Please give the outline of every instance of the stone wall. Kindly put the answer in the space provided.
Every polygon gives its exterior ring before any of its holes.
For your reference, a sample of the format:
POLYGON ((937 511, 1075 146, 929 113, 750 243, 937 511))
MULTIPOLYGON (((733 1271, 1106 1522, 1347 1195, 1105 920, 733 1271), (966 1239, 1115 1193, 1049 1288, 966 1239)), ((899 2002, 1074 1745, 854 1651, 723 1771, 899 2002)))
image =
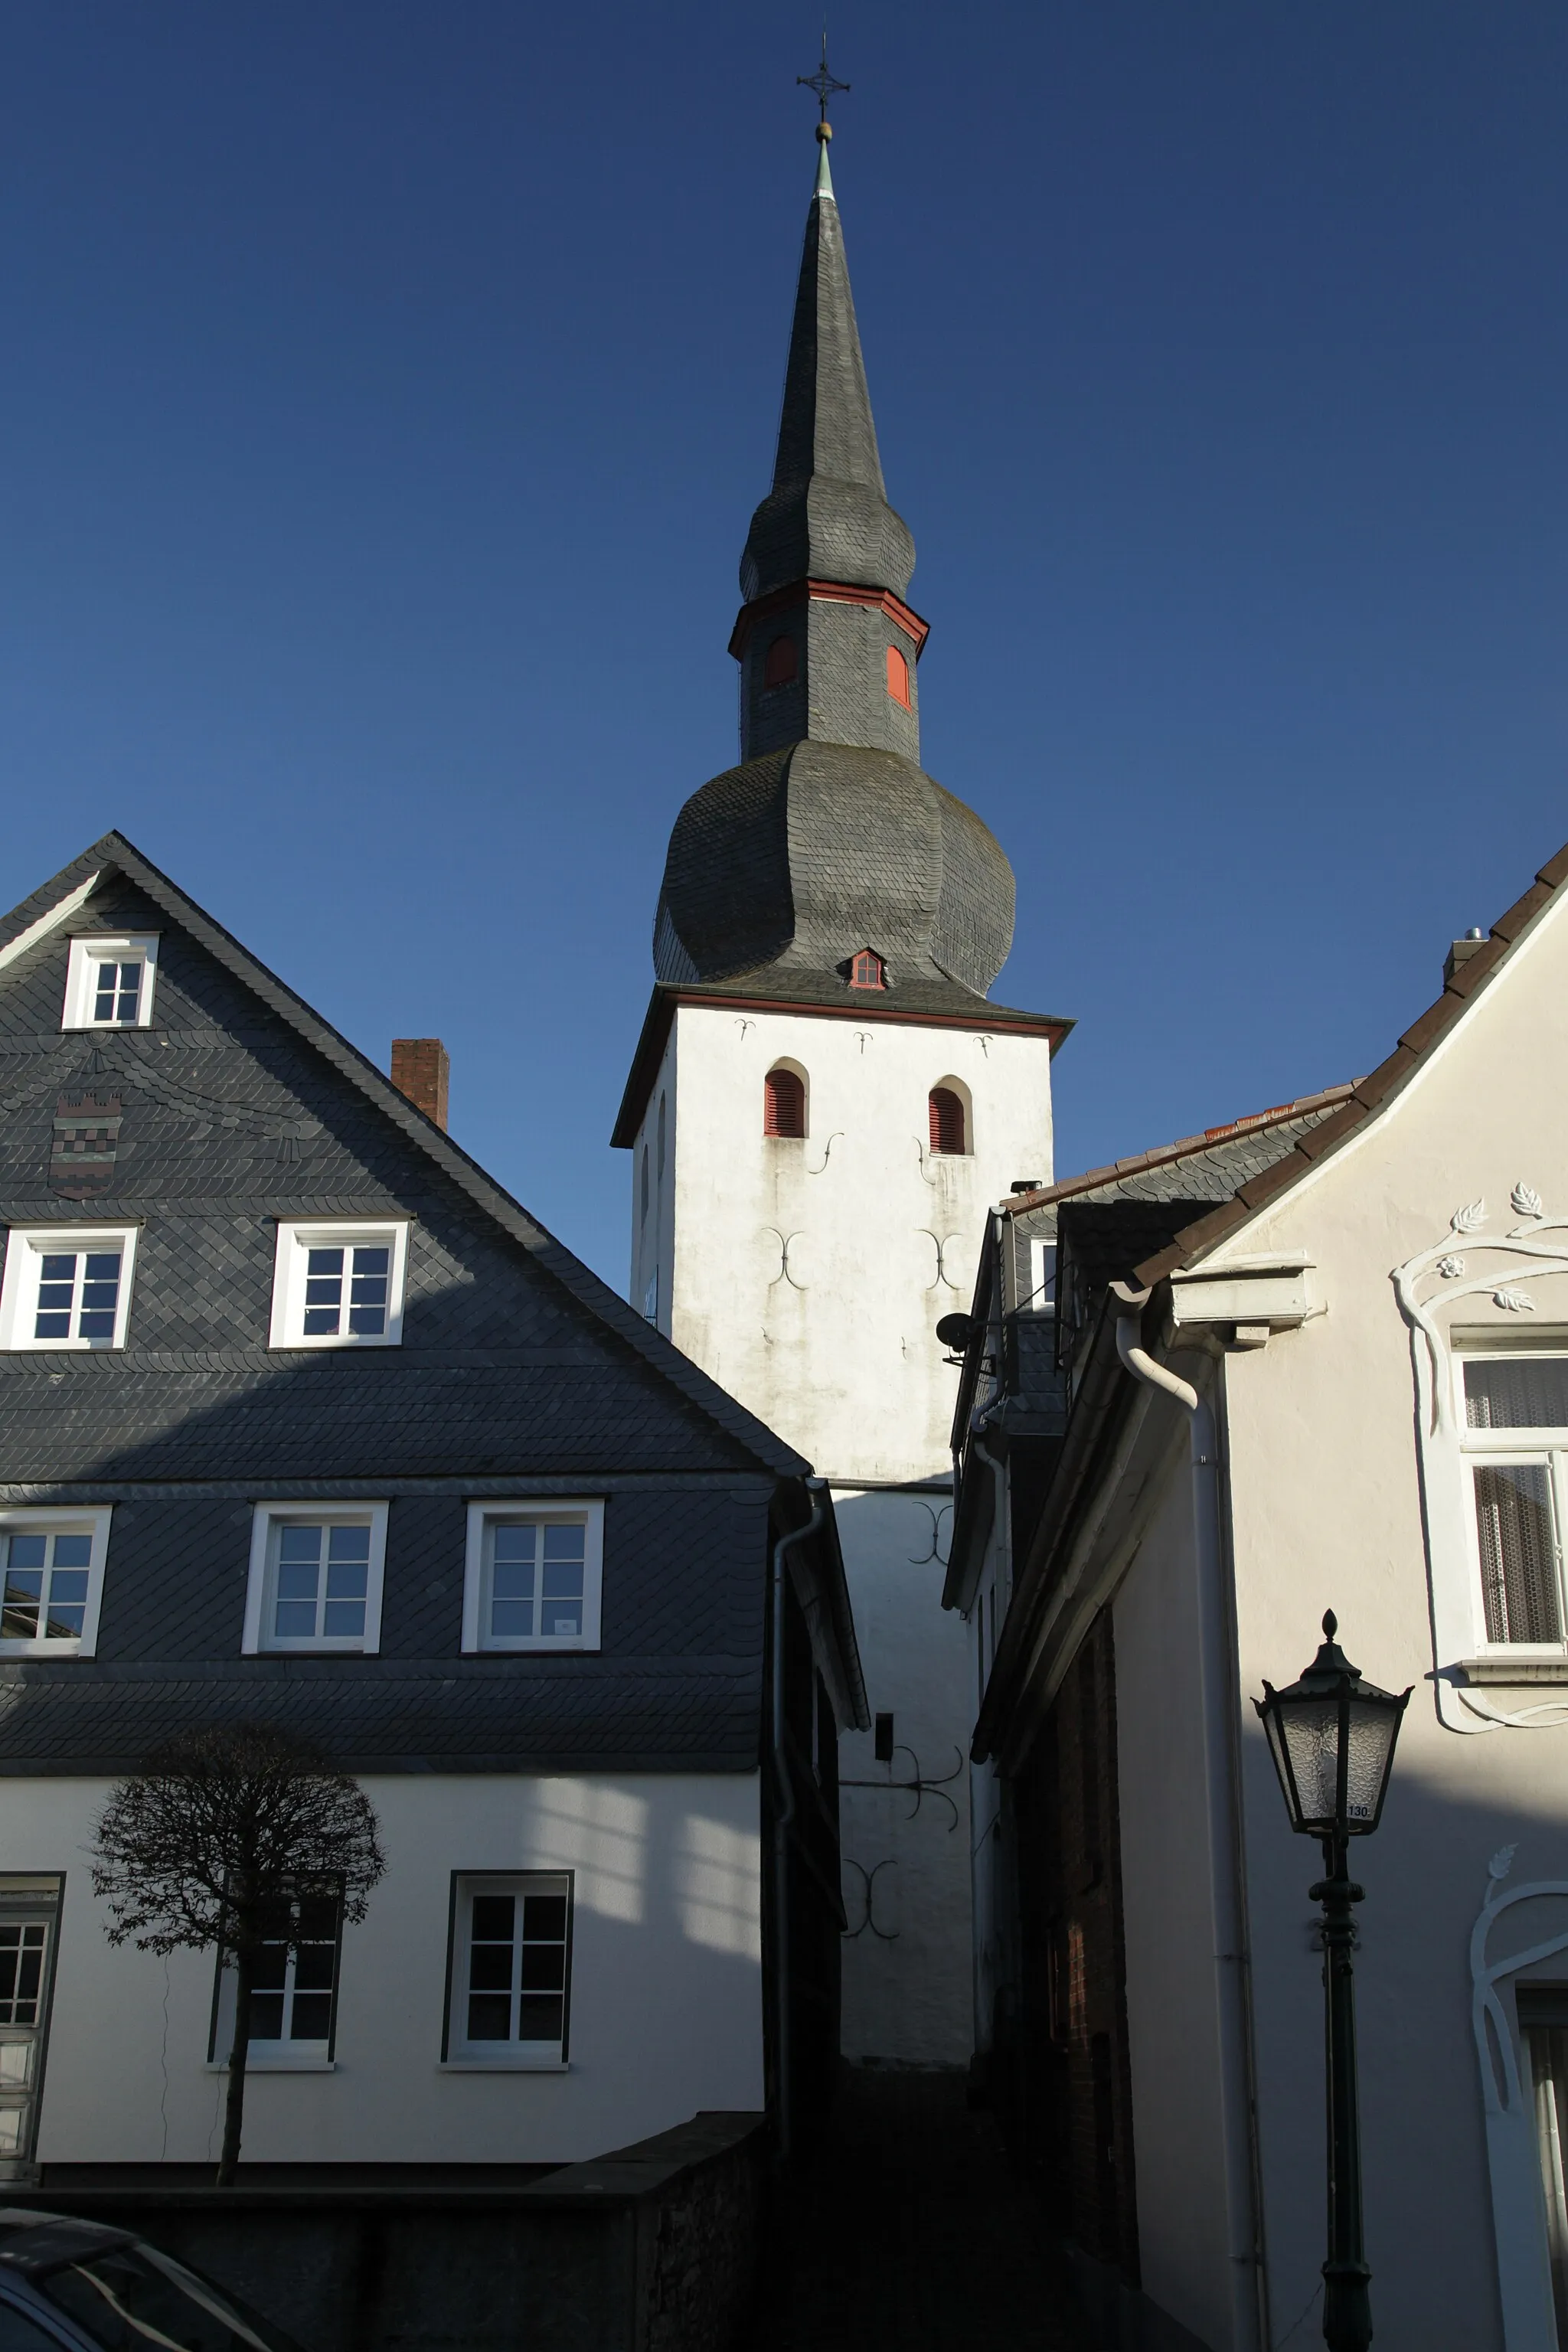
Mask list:
POLYGON ((468 2182, 437 2169, 411 2183, 334 2179, 332 2167, 268 2168, 228 2190, 159 2179, 155 2168, 79 2168, 7 2200, 131 2228, 200 2270, 317 2352, 510 2352, 525 2342, 531 2352, 738 2352, 752 2304, 766 2195, 765 2125, 757 2114, 703 2113, 680 2127, 590 2162, 510 2181, 488 2173, 468 2182))

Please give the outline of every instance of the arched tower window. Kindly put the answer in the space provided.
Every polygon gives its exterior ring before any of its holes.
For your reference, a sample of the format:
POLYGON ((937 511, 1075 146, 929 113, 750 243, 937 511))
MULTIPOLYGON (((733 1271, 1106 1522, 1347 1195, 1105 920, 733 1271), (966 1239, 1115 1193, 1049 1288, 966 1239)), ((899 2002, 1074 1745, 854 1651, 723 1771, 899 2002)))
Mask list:
POLYGON ((966 1129, 965 1108, 963 1099, 951 1087, 938 1086, 929 1095, 929 1139, 931 1152, 937 1154, 957 1156, 965 1154, 969 1148, 966 1129))
POLYGON ((908 660, 900 649, 889 644, 887 649, 886 662, 887 688, 889 694, 906 709, 911 709, 910 676, 908 660))
POLYGON ((764 1082, 763 1135, 770 1138, 800 1139, 806 1135, 806 1092, 802 1076, 783 1065, 769 1072, 764 1082))
POLYGON ((645 1142, 641 1157, 640 1181, 640 1219, 646 1223, 649 1206, 650 1181, 648 1148, 645 1142))
POLYGON ((662 1183, 666 1167, 667 1147, 667 1098, 661 1095, 658 1106, 657 1129, 657 1170, 658 1181, 662 1183))
POLYGON ((849 986, 858 989, 885 990, 887 985, 885 962, 875 950, 865 949, 855 954, 851 961, 849 986))
POLYGON ((798 674, 798 652, 794 637, 786 634, 775 637, 768 647, 764 661, 763 682, 764 688, 773 688, 794 681, 798 674))

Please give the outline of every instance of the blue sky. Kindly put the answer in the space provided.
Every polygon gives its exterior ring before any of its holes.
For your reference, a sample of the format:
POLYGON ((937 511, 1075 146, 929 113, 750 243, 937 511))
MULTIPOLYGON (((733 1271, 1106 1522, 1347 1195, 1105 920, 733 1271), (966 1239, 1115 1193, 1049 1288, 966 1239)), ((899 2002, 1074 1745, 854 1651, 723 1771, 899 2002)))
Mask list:
MULTIPOLYGON (((735 758, 734 572, 751 508, 767 487, 793 284, 812 174, 814 12, 584 0, 574 9, 280 0, 58 0, 7 12, 0 194, 5 358, 0 371, 0 740, 8 904, 115 824, 374 1057, 395 1033, 442 1034, 453 1053, 453 1131, 565 1240, 623 1283, 628 1172, 605 1141, 650 985, 648 931, 668 830, 684 796, 735 758)), ((1060 1174, 1373 1067, 1437 988, 1447 938, 1501 911, 1568 835, 1563 646, 1568 610, 1567 14, 1548 0, 1317 0, 835 1, 835 167, 890 494, 917 537, 925 765, 990 822, 1018 872, 1019 933, 997 994, 1079 1022, 1056 1066, 1060 1174)))

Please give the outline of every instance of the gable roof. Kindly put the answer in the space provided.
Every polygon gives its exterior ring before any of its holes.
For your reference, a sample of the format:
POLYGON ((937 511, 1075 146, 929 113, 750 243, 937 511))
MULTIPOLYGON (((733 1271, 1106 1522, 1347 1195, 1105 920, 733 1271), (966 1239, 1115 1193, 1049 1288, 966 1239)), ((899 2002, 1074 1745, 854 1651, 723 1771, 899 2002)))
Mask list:
POLYGON ((1397 1097, 1479 995, 1489 985, 1523 934, 1555 900, 1568 877, 1567 845, 1540 869, 1531 887, 1492 925, 1488 938, 1463 961, 1450 965, 1442 993, 1401 1035, 1392 1054, 1368 1076, 1356 1081, 1340 1106, 1295 1139, 1289 1151, 1244 1181, 1228 1200, 1180 1232, 1169 1244, 1136 1267, 1133 1281, 1145 1287, 1195 1264, 1264 1206, 1277 1199, 1397 1097))
POLYGON ((1146 1151, 1026 1193, 1016 1193, 998 1204, 1000 1213, 1016 1219, 1072 1201, 1232 1200, 1244 1184, 1289 1153, 1298 1140, 1321 1124, 1354 1094, 1353 1084, 1345 1083, 1146 1151))
POLYGON ((392 1081, 121 835, 111 830, 0 920, 0 970, 69 920, 101 886, 119 875, 128 878, 367 1098, 571 1298, 659 1375, 727 1437, 775 1476, 799 1477, 810 1465, 647 1322, 546 1230, 487 1172, 392 1085, 392 1081))

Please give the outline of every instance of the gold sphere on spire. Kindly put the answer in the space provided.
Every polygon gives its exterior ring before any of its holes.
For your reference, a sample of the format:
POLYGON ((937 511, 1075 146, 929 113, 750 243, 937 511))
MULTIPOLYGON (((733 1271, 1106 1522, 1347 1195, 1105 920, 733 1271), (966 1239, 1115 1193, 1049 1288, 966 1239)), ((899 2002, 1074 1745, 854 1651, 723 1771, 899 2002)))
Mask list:
POLYGON ((818 142, 825 143, 831 141, 833 134, 831 125, 824 119, 816 128, 816 136, 818 142))

